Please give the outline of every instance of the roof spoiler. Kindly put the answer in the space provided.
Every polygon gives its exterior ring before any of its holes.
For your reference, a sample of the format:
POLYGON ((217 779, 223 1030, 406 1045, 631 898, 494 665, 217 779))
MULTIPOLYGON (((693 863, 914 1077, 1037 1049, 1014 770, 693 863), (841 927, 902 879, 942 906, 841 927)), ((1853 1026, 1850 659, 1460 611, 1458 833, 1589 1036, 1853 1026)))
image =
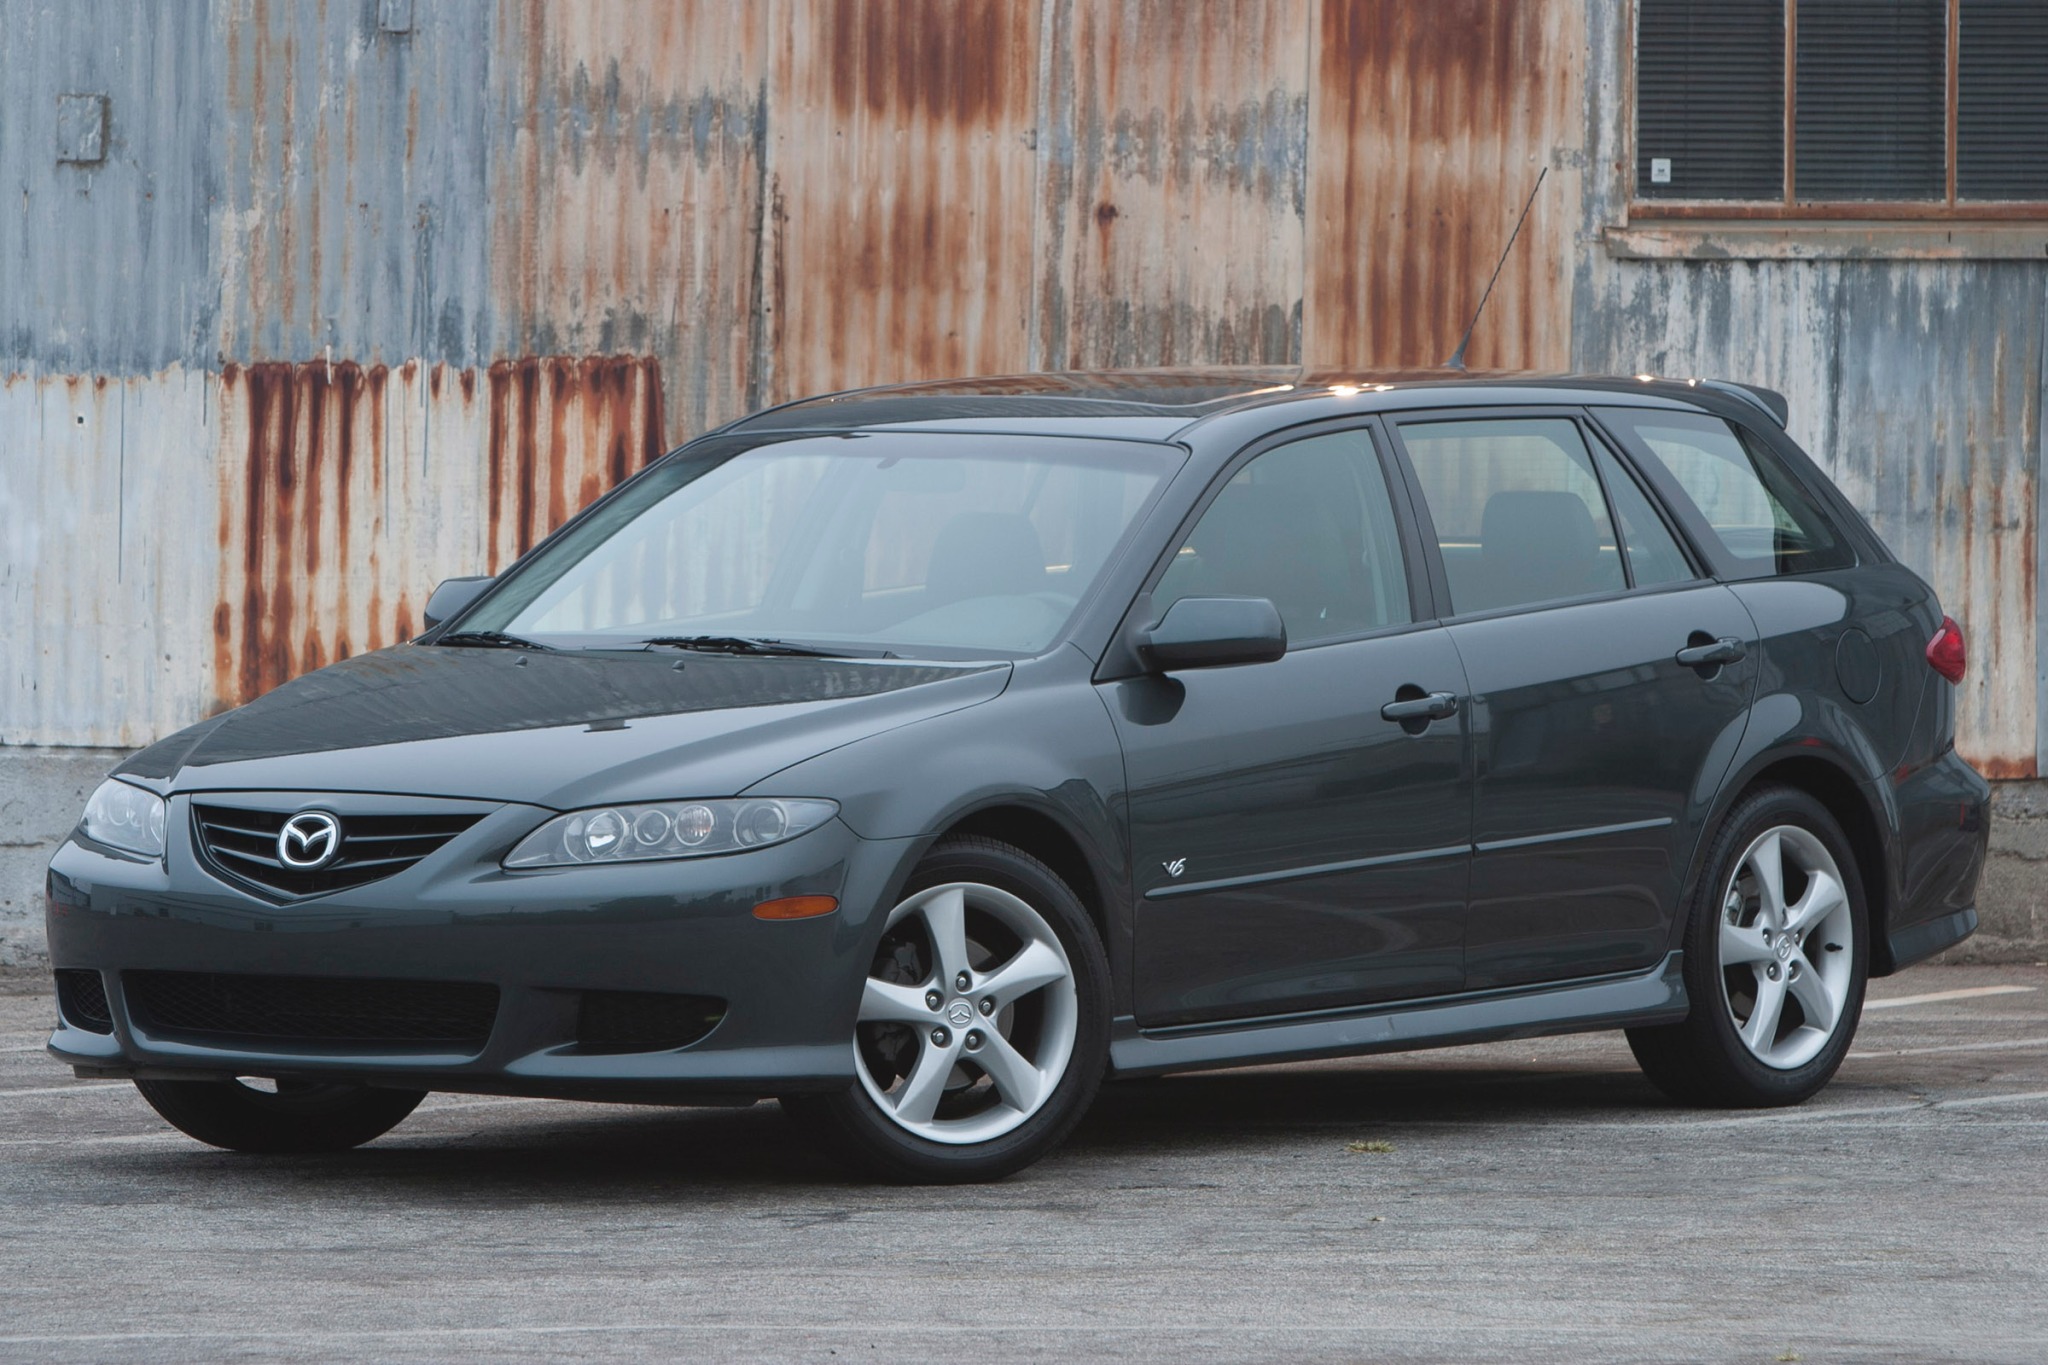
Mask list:
POLYGON ((1789 420, 1789 402, 1782 393, 1759 386, 1715 379, 1699 379, 1699 385, 1727 394, 1749 403, 1767 414, 1780 429, 1786 428, 1789 420))

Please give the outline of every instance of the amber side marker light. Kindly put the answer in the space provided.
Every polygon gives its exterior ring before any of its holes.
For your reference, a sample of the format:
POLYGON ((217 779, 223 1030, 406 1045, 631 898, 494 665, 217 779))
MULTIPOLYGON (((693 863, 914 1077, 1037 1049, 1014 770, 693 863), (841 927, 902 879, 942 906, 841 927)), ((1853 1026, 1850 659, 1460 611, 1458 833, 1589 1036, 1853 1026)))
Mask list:
POLYGON ((765 920, 792 920, 812 918, 829 914, 836 910, 838 903, 835 897, 814 895, 779 898, 757 904, 751 911, 755 918, 765 920))

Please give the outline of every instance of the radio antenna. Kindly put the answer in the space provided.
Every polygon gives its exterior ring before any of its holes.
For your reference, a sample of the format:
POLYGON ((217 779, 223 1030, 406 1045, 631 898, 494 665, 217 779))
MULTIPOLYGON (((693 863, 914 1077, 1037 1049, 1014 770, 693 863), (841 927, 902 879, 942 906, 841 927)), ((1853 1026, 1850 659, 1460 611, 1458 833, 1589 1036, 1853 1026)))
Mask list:
POLYGON ((1525 223, 1548 170, 1546 166, 1539 169, 1539 174, 1528 198, 1470 322, 1453 354, 1443 365, 1447 369, 1464 370, 1467 348, 1500 273, 1525 223))

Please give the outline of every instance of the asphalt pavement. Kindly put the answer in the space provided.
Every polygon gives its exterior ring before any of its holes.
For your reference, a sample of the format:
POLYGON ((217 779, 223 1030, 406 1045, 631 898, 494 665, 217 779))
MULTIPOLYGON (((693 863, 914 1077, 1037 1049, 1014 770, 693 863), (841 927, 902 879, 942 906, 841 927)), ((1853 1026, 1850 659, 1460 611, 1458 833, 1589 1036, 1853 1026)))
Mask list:
POLYGON ((386 1139, 341 1157, 255 1158, 211 1151, 167 1129, 125 1083, 80 1082, 41 1051, 53 1010, 32 978, 0 996, 0 1360, 673 1358, 878 1359, 973 1365, 1020 1359, 2032 1361, 2048 1360, 2048 967, 1926 967, 1878 983, 1850 1060, 1825 1094, 1799 1110, 1721 1114, 1675 1108, 1640 1079, 1618 1033, 1113 1085, 1071 1145, 1042 1165, 994 1187, 907 1189, 857 1185, 812 1151, 775 1108, 691 1112, 437 1095, 386 1139))

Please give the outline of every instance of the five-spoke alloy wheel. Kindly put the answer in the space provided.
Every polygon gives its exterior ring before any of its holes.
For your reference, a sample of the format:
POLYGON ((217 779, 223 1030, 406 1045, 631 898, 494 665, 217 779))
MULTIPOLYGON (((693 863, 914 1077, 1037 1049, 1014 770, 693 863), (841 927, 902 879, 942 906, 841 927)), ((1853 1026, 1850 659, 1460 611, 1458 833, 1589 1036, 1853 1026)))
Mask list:
POLYGON ((1052 926, 1027 901, 999 887, 977 882, 948 882, 915 893, 892 910, 884 934, 885 950, 865 984, 854 1048, 857 1073, 869 1096, 905 1131, 937 1142, 967 1144, 1001 1136, 1031 1118, 1058 1084, 1072 1055, 1077 1019, 1076 993, 1069 958, 1052 926))
POLYGON ((1766 1066, 1790 1071, 1812 1060, 1829 1042, 1849 1000, 1852 973, 1849 949, 1857 930, 1837 862, 1814 833, 1794 823, 1765 829, 1741 854, 1722 898, 1718 943, 1722 1001, 1746 1049, 1766 1066))
POLYGON ((921 864, 902 899, 889 911, 861 996, 851 1042, 857 1084, 840 1096, 784 1098, 786 1108, 830 1132, 839 1151, 871 1173, 909 1182, 996 1179, 1038 1159, 1068 1133, 1091 1101, 1107 1061, 1107 966, 1097 933, 1071 889, 1037 858, 992 840, 968 837, 946 840, 921 864))
POLYGON ((1691 905, 1685 941, 1685 977, 1692 1013, 1679 1024, 1629 1030, 1630 1045, 1647 1076, 1667 1093, 1686 1102, 1727 1106, 1798 1104, 1826 1085, 1849 1048, 1860 1014, 1868 968, 1867 915, 1857 863, 1838 823, 1817 799, 1793 788, 1765 787, 1744 797, 1727 816, 1710 847, 1691 905))

